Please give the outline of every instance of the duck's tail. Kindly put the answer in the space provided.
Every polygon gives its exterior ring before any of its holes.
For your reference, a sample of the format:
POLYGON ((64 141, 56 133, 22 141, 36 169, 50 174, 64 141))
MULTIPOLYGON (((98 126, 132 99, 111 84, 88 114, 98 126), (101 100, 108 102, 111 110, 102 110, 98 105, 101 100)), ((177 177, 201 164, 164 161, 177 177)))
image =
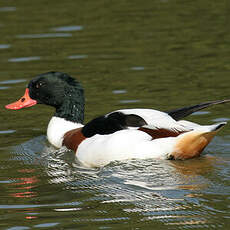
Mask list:
POLYGON ((226 123, 227 122, 222 122, 213 125, 207 126, 201 126, 197 129, 193 131, 187 132, 178 136, 172 153, 170 157, 172 159, 180 159, 182 160, 191 158, 199 156, 204 149, 209 143, 215 135, 226 123))
POLYGON ((173 110, 167 112, 173 119, 178 120, 179 120, 195 112, 203 109, 208 107, 212 105, 221 104, 230 102, 230 99, 225 99, 227 100, 220 100, 207 102, 191 106, 189 106, 173 110))

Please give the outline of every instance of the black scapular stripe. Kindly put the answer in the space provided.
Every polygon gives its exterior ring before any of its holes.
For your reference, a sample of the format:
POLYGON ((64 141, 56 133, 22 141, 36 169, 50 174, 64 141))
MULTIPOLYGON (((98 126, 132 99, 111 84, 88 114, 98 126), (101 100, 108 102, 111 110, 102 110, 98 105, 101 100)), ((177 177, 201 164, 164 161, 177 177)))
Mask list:
POLYGON ((140 127, 147 124, 143 118, 134 114, 126 115, 120 112, 115 112, 105 116, 101 116, 94 119, 89 122, 83 127, 82 132, 85 137, 91 137, 97 134, 104 135, 113 133, 120 130, 125 129, 128 127, 140 127))

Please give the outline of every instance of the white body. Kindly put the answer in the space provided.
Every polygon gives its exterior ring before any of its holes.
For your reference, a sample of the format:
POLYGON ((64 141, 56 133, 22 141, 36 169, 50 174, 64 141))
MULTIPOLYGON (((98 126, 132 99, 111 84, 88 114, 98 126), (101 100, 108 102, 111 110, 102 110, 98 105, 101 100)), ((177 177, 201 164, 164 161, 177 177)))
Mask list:
POLYGON ((194 130, 181 134, 176 137, 171 137, 154 139, 146 133, 138 130, 124 130, 118 131, 112 134, 106 135, 96 135, 90 138, 83 141, 79 146, 76 153, 78 160, 84 165, 88 167, 101 167, 108 164, 113 161, 121 161, 129 159, 146 159, 150 158, 161 159, 169 159, 176 150, 177 145, 181 140, 185 139, 189 136, 198 136, 215 131, 216 129, 221 123, 216 124, 208 126, 202 126, 192 123, 195 127, 194 130))
POLYGON ((84 165, 88 167, 100 167, 106 165, 111 162, 116 160, 120 161, 134 158, 143 159, 152 158, 165 159, 169 156, 173 149, 175 142, 175 137, 164 138, 152 140, 151 136, 141 131, 135 130, 122 130, 115 133, 107 135, 96 135, 91 138, 87 139, 80 144, 77 150, 76 154, 79 161, 84 165))
MULTIPOLYGON (((100 167, 116 160, 125 160, 134 158, 145 159, 150 158, 167 159, 175 149, 175 145, 188 134, 207 133, 217 130, 220 124, 221 123, 207 126, 203 126, 187 121, 176 121, 167 114, 156 110, 146 109, 130 109, 126 110, 118 110, 121 112, 128 114, 135 114, 142 117, 148 124, 146 127, 157 130, 157 129, 162 128, 175 131, 185 131, 187 132, 176 137, 171 137, 155 139, 153 140, 151 136, 144 132, 134 129, 127 129, 106 135, 95 135, 81 142, 76 152, 76 155, 79 161, 84 165, 88 167, 100 167)), ((82 124, 70 122, 62 118, 54 117, 50 121, 47 132, 48 139, 51 144, 58 148, 61 148, 64 135, 67 131, 84 126, 82 124)))

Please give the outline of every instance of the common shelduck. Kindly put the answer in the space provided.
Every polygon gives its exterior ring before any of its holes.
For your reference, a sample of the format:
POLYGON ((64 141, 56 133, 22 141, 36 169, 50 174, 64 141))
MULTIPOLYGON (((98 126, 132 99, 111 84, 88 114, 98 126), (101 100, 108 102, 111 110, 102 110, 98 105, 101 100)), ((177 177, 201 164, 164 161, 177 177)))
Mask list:
POLYGON ((203 150, 213 138, 216 133, 226 122, 203 126, 192 122, 186 121, 181 119, 194 112, 214 104, 218 104, 230 102, 230 100, 215 101, 199 104, 178 109, 167 112, 163 112, 151 109, 121 109, 96 118, 84 125, 84 91, 80 83, 66 73, 56 72, 48 72, 37 76, 30 81, 23 97, 16 102, 5 106, 6 108, 16 110, 38 104, 43 104, 55 107, 55 112, 48 125, 47 132, 48 141, 57 148, 64 146, 76 152, 77 159, 84 165, 90 167, 100 167, 117 160, 122 161, 133 158, 144 159, 148 158, 169 159, 189 159, 199 156, 203 150))

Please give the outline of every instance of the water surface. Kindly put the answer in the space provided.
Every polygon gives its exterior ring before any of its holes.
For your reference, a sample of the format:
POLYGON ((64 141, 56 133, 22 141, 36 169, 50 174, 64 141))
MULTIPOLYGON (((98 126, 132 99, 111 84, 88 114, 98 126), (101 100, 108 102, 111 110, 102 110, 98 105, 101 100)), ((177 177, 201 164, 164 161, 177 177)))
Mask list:
MULTIPOLYGON (((45 136, 47 124, 54 111, 50 108, 40 105, 19 111, 6 111, 3 106, 22 96, 29 80, 37 74, 53 70, 67 72, 81 81, 85 89, 86 99, 86 121, 104 113, 121 108, 130 108, 139 107, 166 110, 207 101, 229 98, 229 83, 230 59, 229 5, 228 1, 211 2, 206 0, 189 2, 168 0, 126 1, 73 1, 58 2, 53 0, 45 1, 12 0, 0 2, 0 60, 1 64, 0 75, 0 145, 0 189, 0 209, 1 229, 77 229, 125 229, 228 229, 230 204, 229 200, 230 186, 230 142, 229 125, 222 130, 204 152, 201 158, 185 161, 131 160, 127 162, 114 162, 101 169, 88 169, 81 166, 76 160, 73 152, 64 150, 56 150, 48 143, 45 136)), ((222 121, 230 121, 230 107, 226 104, 213 107, 189 117, 189 120, 205 124, 222 121)))

